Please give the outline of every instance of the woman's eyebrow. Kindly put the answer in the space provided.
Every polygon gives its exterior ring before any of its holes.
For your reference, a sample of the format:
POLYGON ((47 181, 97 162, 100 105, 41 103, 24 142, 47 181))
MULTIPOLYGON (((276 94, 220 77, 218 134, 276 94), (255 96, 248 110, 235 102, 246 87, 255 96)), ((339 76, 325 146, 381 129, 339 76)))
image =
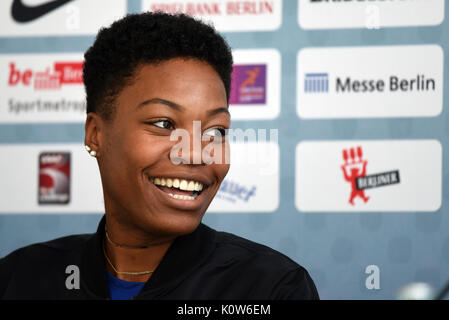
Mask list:
MULTIPOLYGON (((186 108, 174 102, 167 100, 159 98, 151 98, 153 99, 146 100, 140 103, 136 108, 136 110, 138 110, 147 105, 152 104, 162 104, 174 109, 178 111, 184 111, 185 109, 186 108)), ((227 107, 221 107, 214 109, 207 112, 208 116, 213 116, 220 113, 225 113, 230 116, 230 113, 227 107)))
POLYGON ((209 110, 207 113, 208 116, 212 116, 220 113, 226 113, 229 117, 230 115, 230 113, 227 107, 219 107, 221 108, 212 109, 214 110, 209 110))
POLYGON ((145 106, 151 104, 162 104, 174 109, 178 111, 182 111, 186 108, 174 102, 167 100, 159 98, 151 98, 153 99, 146 100, 140 103, 136 108, 136 110, 140 109, 145 106))

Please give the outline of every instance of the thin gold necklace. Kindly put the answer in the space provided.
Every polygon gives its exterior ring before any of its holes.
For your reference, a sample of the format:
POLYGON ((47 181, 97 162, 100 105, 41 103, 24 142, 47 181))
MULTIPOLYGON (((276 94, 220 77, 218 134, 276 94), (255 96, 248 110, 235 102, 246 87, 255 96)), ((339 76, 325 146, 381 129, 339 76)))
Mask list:
POLYGON ((108 241, 109 242, 113 245, 117 247, 125 248, 130 249, 144 249, 150 247, 148 246, 130 246, 118 244, 112 241, 109 236, 108 234, 106 224, 105 226, 105 231, 106 237, 108 241))
MULTIPOLYGON (((133 272, 121 272, 116 270, 116 269, 110 260, 106 252, 105 245, 105 243, 103 243, 103 251, 106 259, 109 264, 115 272, 117 274, 137 275, 141 275, 150 274, 154 272, 154 270, 149 271, 133 272)), ((148 248, 148 246, 135 247, 117 244, 110 239, 108 234, 106 224, 105 226, 105 232, 107 240, 113 245, 117 247, 132 249, 141 249, 148 248)))
POLYGON ((103 243, 103 251, 106 259, 109 264, 112 268, 116 274, 120 274, 135 275, 141 275, 150 274, 154 272, 154 270, 149 271, 133 272, 123 272, 117 271, 112 263, 109 258, 107 254, 105 249, 105 245, 103 243))

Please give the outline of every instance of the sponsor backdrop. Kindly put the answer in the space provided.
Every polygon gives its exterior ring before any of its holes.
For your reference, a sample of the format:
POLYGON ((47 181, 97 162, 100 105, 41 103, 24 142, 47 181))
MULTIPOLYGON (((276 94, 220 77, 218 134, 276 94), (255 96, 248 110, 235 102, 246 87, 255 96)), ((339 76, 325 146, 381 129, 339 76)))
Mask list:
POLYGON ((427 282, 438 292, 449 279, 449 175, 446 163, 449 137, 447 53, 449 49, 448 7, 443 0, 339 1, 300 0, 65 0, 10 0, 0 2, 0 257, 22 246, 71 234, 94 232, 103 211, 102 190, 96 163, 83 148, 85 108, 82 74, 83 53, 92 43, 99 28, 128 13, 158 10, 187 13, 213 22, 231 44, 235 58, 230 105, 234 128, 256 136, 261 142, 247 144, 237 141, 232 144, 231 169, 204 219, 205 224, 267 245, 284 253, 308 269, 324 299, 394 299, 402 287, 413 282, 427 282), (247 162, 249 150, 258 157, 247 162))

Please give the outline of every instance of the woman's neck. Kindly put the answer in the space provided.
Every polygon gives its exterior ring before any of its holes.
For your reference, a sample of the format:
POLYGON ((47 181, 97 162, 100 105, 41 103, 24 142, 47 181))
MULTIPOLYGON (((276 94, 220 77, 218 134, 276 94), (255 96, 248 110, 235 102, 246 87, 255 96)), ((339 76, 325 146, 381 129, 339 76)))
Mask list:
POLYGON ((104 248, 105 262, 106 267, 110 274, 122 280, 137 282, 145 282, 153 275, 148 271, 154 271, 157 267, 173 242, 174 238, 157 239, 143 236, 136 236, 140 232, 133 232, 130 230, 117 228, 114 224, 108 225, 106 228, 107 236, 105 235, 103 244, 104 248), (128 274, 134 272, 148 272, 144 274, 128 274), (115 239, 127 239, 127 241, 119 240, 115 239))

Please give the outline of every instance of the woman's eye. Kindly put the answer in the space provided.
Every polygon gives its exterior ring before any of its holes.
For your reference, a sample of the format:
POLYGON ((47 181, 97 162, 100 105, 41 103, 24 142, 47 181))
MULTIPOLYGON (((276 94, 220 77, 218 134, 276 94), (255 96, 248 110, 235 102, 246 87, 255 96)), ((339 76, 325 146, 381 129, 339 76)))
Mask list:
POLYGON ((207 130, 203 133, 210 136, 211 136, 215 138, 221 137, 222 138, 226 136, 227 132, 227 130, 223 128, 214 128, 207 130))
POLYGON ((168 120, 160 120, 156 122, 151 123, 154 125, 160 128, 167 129, 172 129, 174 128, 172 122, 168 120))

